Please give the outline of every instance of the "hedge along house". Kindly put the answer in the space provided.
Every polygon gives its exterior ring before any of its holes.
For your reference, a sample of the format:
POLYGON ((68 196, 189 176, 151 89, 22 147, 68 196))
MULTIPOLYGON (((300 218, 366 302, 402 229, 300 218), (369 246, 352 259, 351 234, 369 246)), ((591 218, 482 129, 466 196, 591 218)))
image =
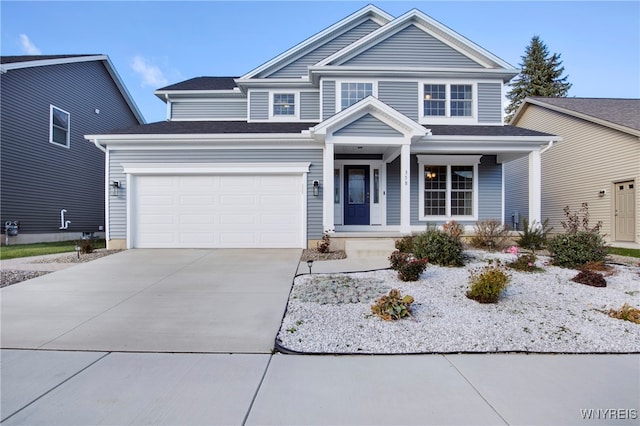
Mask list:
POLYGON ((504 208, 503 162, 527 156, 533 166, 529 175, 531 215, 540 214, 540 150, 559 138, 549 134, 504 125, 502 106, 504 84, 519 73, 512 66, 416 9, 396 19, 371 4, 240 77, 199 77, 159 89, 156 93, 167 105, 167 121, 85 136, 107 152, 106 184, 118 188, 107 200, 109 247, 312 247, 325 231, 336 237, 373 236, 401 236, 424 230, 428 222, 441 224, 453 219, 470 227, 481 219, 502 219, 504 208))

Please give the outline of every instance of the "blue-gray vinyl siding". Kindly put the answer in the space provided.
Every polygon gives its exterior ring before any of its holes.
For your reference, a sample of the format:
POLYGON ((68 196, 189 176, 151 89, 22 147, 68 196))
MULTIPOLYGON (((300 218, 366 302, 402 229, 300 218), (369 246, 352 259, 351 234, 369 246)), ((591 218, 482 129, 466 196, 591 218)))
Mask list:
POLYGON ((304 121, 320 121, 320 96, 319 92, 300 92, 300 119, 304 121))
POLYGON ((409 118, 417 121, 419 117, 419 86, 417 82, 413 81, 380 81, 378 84, 378 97, 381 101, 395 109, 409 118))
POLYGON ((269 117, 269 92, 265 91, 252 91, 249 96, 250 104, 249 108, 250 114, 250 120, 267 120, 269 117))
POLYGON ((403 137, 402 133, 399 132, 385 123, 382 122, 370 114, 367 114, 352 122, 333 133, 337 136, 374 137, 403 137))
POLYGON ((478 122, 483 124, 492 123, 502 124, 502 119, 503 108, 502 103, 502 87, 500 83, 478 83, 478 122))
POLYGON ((517 212, 518 218, 517 229, 522 229, 523 219, 528 218, 529 212, 528 192, 529 188, 528 175, 529 167, 528 156, 524 157, 504 164, 505 176, 505 206, 504 219, 507 224, 514 226, 512 216, 517 212))
MULTIPOLYGON (((496 156, 488 155, 482 157, 478 170, 478 220, 492 219, 501 220, 502 216, 502 166, 496 163, 496 156)), ((400 157, 387 165, 387 225, 400 225, 400 157)), ((411 155, 410 162, 411 185, 410 192, 410 207, 411 225, 415 226, 426 225, 426 222, 419 219, 420 214, 419 197, 419 182, 420 174, 416 155, 411 155)), ((475 224, 471 221, 459 221, 463 224, 475 224)))
POLYGON ((1 161, 0 169, 1 221, 20 220, 20 233, 36 234, 61 232, 60 210, 66 209, 65 219, 70 221, 68 232, 98 231, 105 224, 104 211, 105 189, 104 178, 105 154, 90 142, 84 139, 84 135, 106 133, 114 129, 130 127, 139 124, 101 60, 11 70, 0 76, 0 94, 2 101, 2 111, 0 115, 1 161), (70 147, 66 148, 49 143, 50 104, 70 113, 70 147))
POLYGON ((463 54, 413 25, 410 25, 369 48, 350 57, 342 58, 331 65, 355 66, 416 67, 447 68, 482 68, 482 66, 463 54))
POLYGON ((332 80, 323 81, 322 88, 323 86, 322 99, 322 119, 325 120, 332 116, 336 113, 336 82, 332 80))
POLYGON ((200 101, 175 101, 171 103, 171 119, 176 120, 246 120, 247 116, 247 99, 241 99, 234 100, 226 99, 222 100, 218 99, 208 99, 200 101))
POLYGON ((311 47, 312 50, 304 54, 287 64, 278 64, 272 69, 263 72, 256 77, 261 78, 296 78, 308 75, 308 67, 314 65, 324 59, 361 38, 378 29, 380 25, 370 19, 364 21, 356 24, 352 27, 336 37, 330 40, 324 40, 311 47))
MULTIPOLYGON (((167 150, 147 151, 141 150, 111 151, 109 165, 109 181, 116 180, 126 183, 126 176, 123 171, 122 163, 209 163, 213 164, 224 163, 311 162, 310 170, 307 176, 307 239, 318 239, 322 237, 322 193, 317 196, 313 196, 313 181, 317 180, 322 183, 323 153, 321 149, 315 150, 297 149, 288 150, 278 149, 264 149, 262 150, 167 150)), ((109 239, 126 239, 126 186, 118 197, 110 197, 109 216, 109 239)))

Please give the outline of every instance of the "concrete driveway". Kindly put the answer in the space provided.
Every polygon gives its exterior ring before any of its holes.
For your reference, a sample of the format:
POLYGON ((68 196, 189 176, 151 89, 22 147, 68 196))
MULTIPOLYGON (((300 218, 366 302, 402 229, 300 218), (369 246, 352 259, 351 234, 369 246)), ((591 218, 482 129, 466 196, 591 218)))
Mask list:
POLYGON ((1 334, 1 348, 100 351, 243 353, 270 353, 283 315, 291 285, 301 253, 300 249, 274 249, 268 250, 226 249, 159 250, 136 249, 126 251, 2 289, 1 334))

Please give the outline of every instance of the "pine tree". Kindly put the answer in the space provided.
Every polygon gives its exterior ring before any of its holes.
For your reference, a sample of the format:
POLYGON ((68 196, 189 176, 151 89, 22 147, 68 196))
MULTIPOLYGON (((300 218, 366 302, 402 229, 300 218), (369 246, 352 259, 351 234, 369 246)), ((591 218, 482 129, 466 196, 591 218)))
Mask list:
POLYGON ((522 58, 523 62, 519 64, 521 68, 521 72, 517 78, 511 85, 512 89, 507 95, 510 103, 506 109, 507 116, 506 121, 509 122, 526 97, 531 96, 562 97, 566 96, 572 84, 567 82, 568 76, 560 77, 564 72, 564 67, 561 66, 560 54, 556 54, 550 55, 546 45, 540 39, 537 35, 532 38, 530 45, 526 47, 525 54, 522 58))

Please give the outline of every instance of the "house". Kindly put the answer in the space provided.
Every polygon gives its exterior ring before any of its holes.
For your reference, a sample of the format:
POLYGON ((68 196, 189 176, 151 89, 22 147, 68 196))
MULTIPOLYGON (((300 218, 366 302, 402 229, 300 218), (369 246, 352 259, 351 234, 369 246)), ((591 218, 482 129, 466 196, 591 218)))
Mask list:
MULTIPOLYGON (((455 220, 471 228, 477 221, 504 217, 503 163, 524 156, 539 164, 541 150, 558 138, 551 134, 504 125, 502 104, 504 85, 518 73, 516 68, 416 9, 396 18, 370 4, 240 77, 198 77, 159 89, 156 93, 167 105, 167 120, 103 134, 88 134, 86 138, 107 149, 107 183, 120 190, 107 201, 107 237, 110 247, 313 247, 326 231, 336 240, 358 236, 401 236, 424 230, 428 222, 439 224, 455 220)), ((539 168, 530 173, 530 205, 539 206, 539 168)))
POLYGON ((112 129, 144 124, 143 118, 107 56, 103 55, 41 55, 37 56, 0 56, 0 94, 2 101, 1 120, 1 188, 0 213, 3 234, 7 222, 19 225, 9 232, 10 238, 5 235, 2 242, 22 243, 79 239, 83 234, 99 236, 104 229, 105 190, 104 179, 105 154, 101 149, 88 143, 83 136, 88 133, 100 133, 112 129))
MULTIPOLYGON (((512 124, 524 128, 561 135, 563 142, 541 154, 542 218, 548 218, 554 232, 563 232, 561 221, 565 220, 563 209, 568 205, 572 212, 577 212, 583 203, 588 203, 588 212, 591 226, 602 221, 602 231, 610 242, 631 242, 640 243, 640 192, 638 188, 640 181, 640 99, 550 98, 532 97, 526 99, 513 118, 512 124)), ((525 159, 521 159, 505 165, 506 187, 506 219, 516 216, 521 218, 529 216, 526 194, 528 165, 525 159)))

